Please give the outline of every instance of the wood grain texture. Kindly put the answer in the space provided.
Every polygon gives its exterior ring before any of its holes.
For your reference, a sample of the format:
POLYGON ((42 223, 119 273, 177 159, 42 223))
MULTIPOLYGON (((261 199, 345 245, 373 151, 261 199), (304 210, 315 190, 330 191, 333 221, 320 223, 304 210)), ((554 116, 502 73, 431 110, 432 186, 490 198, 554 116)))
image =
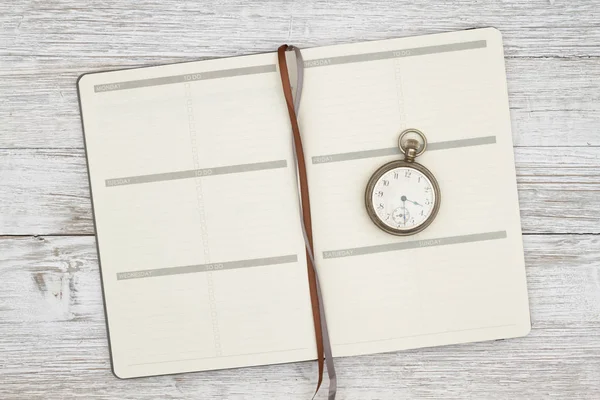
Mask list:
POLYGON ((273 51, 282 41, 305 47, 409 36, 493 25, 503 31, 523 228, 533 330, 527 338, 337 359, 341 400, 454 399, 600 399, 600 134, 600 1, 508 0, 490 2, 405 0, 277 0, 186 2, 171 0, 99 0, 83 3, 72 0, 19 0, 0 2, 0 282, 0 400, 62 399, 241 399, 310 399, 315 382, 316 363, 302 363, 122 381, 111 376, 100 288, 75 83, 77 76, 84 72, 273 51))
MULTIPOLYGON (((0 347, 1 351, 0 398, 5 399, 226 399, 308 399, 314 386, 317 364, 310 362, 121 381, 113 377, 110 371, 94 237, 30 237, 0 239, 0 276, 4 285, 0 295, 0 347)), ((569 393, 578 399, 597 399, 600 388, 600 237, 558 236, 525 236, 526 260, 533 328, 532 333, 524 338, 337 359, 340 378, 340 400, 386 399, 545 399, 559 393, 569 393)))
POLYGON ((189 2, 145 0, 141 2, 114 0, 96 0, 84 6, 72 0, 24 0, 19 2, 3 2, 0 6, 0 16, 3 27, 0 42, 7 43, 1 54, 67 57, 86 55, 105 60, 116 57, 153 56, 157 57, 224 56, 254 52, 273 51, 281 42, 290 41, 301 47, 408 36, 487 26, 493 26, 503 31, 508 56, 561 57, 600 56, 600 11, 597 1, 561 1, 533 0, 482 2, 455 0, 445 2, 378 0, 283 1, 257 0, 250 2, 242 0, 203 2, 189 2))
MULTIPOLYGON (((190 61, 196 58, 179 59, 168 57, 157 59, 137 56, 114 58, 105 62, 82 54, 75 62, 68 58, 35 57, 31 58, 16 56, 5 57, 0 66, 0 120, 5 121, 0 138, 0 148, 83 148, 83 143, 76 89, 76 78, 84 72, 125 68, 180 60, 190 61)), ((514 58, 506 60, 514 143, 518 146, 600 146, 600 62, 600 58, 514 58)), ((256 52, 256 48, 249 48, 249 53, 256 52)))
MULTIPOLYGON (((0 150, 0 179, 5 189, 0 191, 0 233, 15 235, 51 235, 55 234, 84 235, 94 235, 84 151, 77 149, 60 149, 56 150, 40 149, 12 150, 0 150)), ((600 233, 600 147, 569 148, 565 150, 549 147, 515 148, 517 175, 523 232, 528 233, 600 233)))

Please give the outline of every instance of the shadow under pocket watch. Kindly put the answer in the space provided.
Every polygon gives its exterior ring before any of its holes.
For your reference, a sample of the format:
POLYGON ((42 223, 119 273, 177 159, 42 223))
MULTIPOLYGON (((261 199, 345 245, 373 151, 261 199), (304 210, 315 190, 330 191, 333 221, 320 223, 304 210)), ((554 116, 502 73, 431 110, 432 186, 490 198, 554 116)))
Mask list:
POLYGON ((416 157, 422 155, 427 147, 427 141, 425 135, 417 129, 407 129, 400 134, 398 145, 401 151, 405 156, 404 160, 397 160, 385 164, 376 170, 369 180, 366 188, 365 197, 366 208, 369 216, 376 226, 388 233, 400 236, 410 235, 420 232, 429 226, 435 218, 440 207, 441 195, 439 186, 433 174, 424 166, 414 161, 416 157))

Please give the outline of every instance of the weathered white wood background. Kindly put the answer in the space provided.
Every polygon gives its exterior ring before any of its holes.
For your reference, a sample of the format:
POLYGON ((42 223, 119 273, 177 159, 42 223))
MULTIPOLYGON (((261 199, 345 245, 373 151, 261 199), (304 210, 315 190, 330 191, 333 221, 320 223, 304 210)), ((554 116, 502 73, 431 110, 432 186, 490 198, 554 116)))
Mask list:
POLYGON ((533 329, 527 338, 339 359, 340 400, 403 399, 600 399, 600 1, 552 0, 477 1, 457 0, 438 2, 419 0, 244 1, 110 0, 84 2, 73 0, 0 0, 0 399, 309 399, 317 376, 315 362, 121 381, 111 376, 75 83, 77 75, 89 71, 271 51, 284 41, 303 47, 398 37, 493 25, 504 33, 509 87, 533 329))

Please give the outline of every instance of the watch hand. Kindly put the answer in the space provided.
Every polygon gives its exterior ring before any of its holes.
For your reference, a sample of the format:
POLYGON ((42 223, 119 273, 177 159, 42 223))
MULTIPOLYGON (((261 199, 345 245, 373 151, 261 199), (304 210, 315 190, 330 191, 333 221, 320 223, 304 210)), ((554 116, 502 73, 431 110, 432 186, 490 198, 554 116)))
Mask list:
POLYGON ((404 196, 403 203, 403 213, 404 225, 406 225, 406 199, 404 196))
POLYGON ((408 201, 414 204, 422 207, 423 206, 419 203, 418 202, 407 199, 407 201, 408 201))

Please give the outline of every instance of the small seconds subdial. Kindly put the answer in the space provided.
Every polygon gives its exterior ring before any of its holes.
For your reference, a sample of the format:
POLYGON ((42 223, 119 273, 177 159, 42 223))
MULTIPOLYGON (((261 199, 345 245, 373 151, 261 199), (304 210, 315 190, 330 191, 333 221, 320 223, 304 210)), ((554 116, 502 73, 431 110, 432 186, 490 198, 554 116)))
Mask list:
POLYGON ((398 167, 389 170, 378 178, 374 186, 372 194, 372 200, 377 217, 388 227, 401 231, 414 229, 425 223, 432 214, 436 200, 436 195, 432 183, 428 177, 417 169, 409 167, 398 167))
POLYGON ((403 206, 404 207, 399 207, 393 211, 392 215, 392 219, 398 224, 400 224, 405 225, 407 220, 410 220, 411 216, 407 209, 403 206))

